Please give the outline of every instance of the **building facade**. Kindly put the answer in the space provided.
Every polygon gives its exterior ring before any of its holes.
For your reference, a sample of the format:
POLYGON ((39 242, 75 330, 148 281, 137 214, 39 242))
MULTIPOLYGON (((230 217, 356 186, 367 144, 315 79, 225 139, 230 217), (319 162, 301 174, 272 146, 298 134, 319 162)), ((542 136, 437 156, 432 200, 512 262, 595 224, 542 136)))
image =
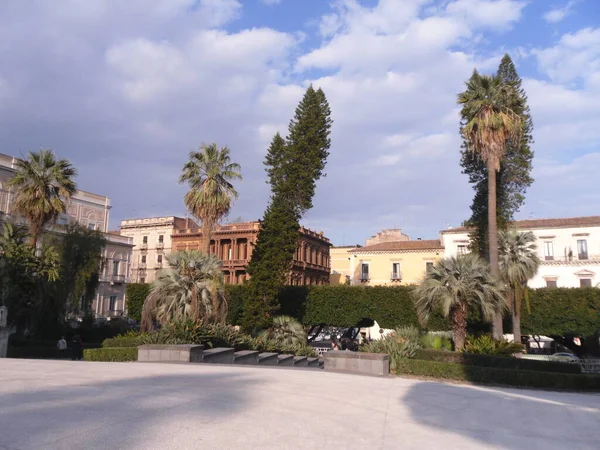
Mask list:
POLYGON ((153 282, 166 263, 165 257, 172 251, 172 235, 180 229, 197 228, 197 224, 190 219, 170 216, 152 218, 130 219, 121 221, 120 234, 131 238, 133 243, 131 278, 134 283, 149 283, 153 282))
MULTIPOLYGON (((122 315, 126 308, 126 283, 130 281, 130 271, 131 255, 133 246, 131 238, 117 235, 108 232, 111 205, 108 197, 99 195, 84 191, 77 190, 67 207, 67 212, 59 216, 55 225, 50 227, 51 231, 60 235, 66 224, 77 223, 85 227, 102 232, 107 241, 106 246, 103 251, 104 266, 100 274, 100 281, 91 308, 96 316, 107 317, 114 317, 122 315)), ((11 212, 13 194, 7 186, 7 181, 14 176, 16 164, 18 159, 8 155, 0 154, 0 218, 10 216, 18 221, 11 212)))
MULTIPOLYGON (((537 239, 537 249, 541 264, 535 277, 530 280, 529 286, 533 288, 548 287, 592 287, 600 285, 600 216, 554 219, 535 219, 516 221, 511 224, 519 231, 532 231, 537 239)), ((445 248, 445 255, 450 256, 468 252, 469 240, 469 229, 462 227, 442 231, 440 235, 445 248)))
POLYGON ((339 246, 331 247, 329 252, 330 258, 330 284, 335 285, 340 285, 349 284, 353 274, 351 273, 350 265, 351 251, 361 247, 359 244, 354 246, 339 246))
MULTIPOLYGON (((229 284, 240 284, 249 278, 246 270, 251 258, 253 247, 256 242, 260 228, 260 221, 227 224, 216 226, 211 237, 210 252, 222 260, 225 279, 229 284)), ((297 285, 329 284, 329 240, 320 233, 301 227, 298 247, 295 253, 291 272, 288 278, 288 284, 297 285)), ((172 235, 172 245, 174 250, 200 250, 202 239, 201 229, 195 225, 193 228, 180 229, 172 235)))

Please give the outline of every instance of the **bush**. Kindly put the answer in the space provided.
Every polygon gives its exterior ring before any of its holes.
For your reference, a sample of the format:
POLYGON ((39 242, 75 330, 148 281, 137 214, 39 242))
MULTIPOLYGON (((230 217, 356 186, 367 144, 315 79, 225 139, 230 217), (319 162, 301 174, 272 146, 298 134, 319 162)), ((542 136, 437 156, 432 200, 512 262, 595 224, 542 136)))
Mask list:
POLYGON ((581 369, 578 364, 574 364, 533 360, 502 356, 494 356, 473 354, 461 352, 455 352, 428 350, 418 350, 415 354, 415 359, 483 367, 498 368, 518 370, 564 373, 581 373, 581 369))
POLYGON ((553 389, 560 390, 593 391, 600 391, 600 376, 596 375, 532 371, 485 367, 412 359, 404 359, 398 362, 396 369, 396 374, 404 374, 454 380, 465 381, 487 384, 496 384, 520 387, 553 389))
POLYGON ((412 358, 420 347, 420 331, 414 327, 399 327, 394 332, 389 334, 381 339, 372 341, 360 347, 360 351, 371 353, 387 353, 390 357, 390 368, 394 371, 399 360, 407 358, 412 358))
POLYGON ((125 347, 117 348, 106 348, 93 349, 85 349, 83 353, 83 359, 87 361, 121 362, 133 361, 137 361, 137 348, 129 348, 125 347))
POLYGON ((497 341, 493 339, 491 335, 482 335, 477 337, 468 336, 465 345, 465 349, 466 353, 489 355, 508 356, 516 353, 520 353, 524 351, 524 345, 517 343, 513 343, 503 340, 497 341))
POLYGON ((421 344, 423 348, 427 349, 440 350, 444 350, 453 351, 453 342, 451 337, 445 335, 437 334, 429 332, 422 336, 421 340, 421 344))
POLYGON ((126 285, 126 299, 127 313, 128 317, 139 322, 141 319, 141 314, 144 302, 149 293, 152 285, 144 283, 130 283, 126 285))
POLYGON ((117 336, 112 338, 105 339, 102 343, 102 348, 132 347, 136 347, 142 344, 146 335, 134 331, 130 331, 125 334, 117 336))

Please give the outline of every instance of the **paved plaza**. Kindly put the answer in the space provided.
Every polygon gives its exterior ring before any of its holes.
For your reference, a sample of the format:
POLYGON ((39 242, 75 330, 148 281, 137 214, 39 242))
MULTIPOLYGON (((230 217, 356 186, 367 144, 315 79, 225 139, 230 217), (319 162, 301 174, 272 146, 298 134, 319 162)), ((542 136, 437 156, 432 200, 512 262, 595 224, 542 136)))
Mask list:
POLYGON ((233 366, 138 363, 109 363, 18 360, 0 359, 0 449, 333 449, 529 449, 598 449, 600 444, 600 395, 474 387, 391 377, 385 379, 329 373, 316 370, 272 368, 249 368, 233 366))

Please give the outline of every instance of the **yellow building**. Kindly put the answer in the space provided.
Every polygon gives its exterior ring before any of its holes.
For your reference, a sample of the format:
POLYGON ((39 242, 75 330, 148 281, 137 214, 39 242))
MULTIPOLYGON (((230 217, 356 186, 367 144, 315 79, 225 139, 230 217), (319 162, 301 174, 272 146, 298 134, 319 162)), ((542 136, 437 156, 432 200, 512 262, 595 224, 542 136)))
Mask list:
POLYGON ((369 239, 365 247, 357 246, 334 247, 330 248, 331 273, 331 284, 344 284, 372 286, 417 284, 424 276, 428 267, 443 256, 444 250, 440 240, 411 240, 399 230, 384 230, 369 239))

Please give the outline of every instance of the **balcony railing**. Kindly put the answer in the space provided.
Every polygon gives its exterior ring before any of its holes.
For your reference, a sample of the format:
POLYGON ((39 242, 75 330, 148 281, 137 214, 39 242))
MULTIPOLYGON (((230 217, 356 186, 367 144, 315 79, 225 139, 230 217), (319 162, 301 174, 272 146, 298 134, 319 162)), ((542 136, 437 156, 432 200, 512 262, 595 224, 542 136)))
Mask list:
POLYGON ((395 281, 399 282, 403 279, 402 278, 401 274, 396 272, 392 272, 390 276, 391 281, 395 281))
POLYGON ((364 273, 362 274, 361 274, 359 279, 360 279, 361 282, 368 282, 369 280, 369 275, 365 273, 364 273))
POLYGON ((581 260, 586 260, 590 259, 588 257, 588 253, 586 252, 584 253, 579 253, 578 255, 578 259, 581 260))
POLYGON ((156 249, 163 249, 164 247, 164 242, 160 242, 160 241, 156 243, 156 249))
POLYGON ((581 254, 568 255, 552 256, 544 256, 542 263, 547 262, 558 264, 563 263, 575 263, 579 261, 600 261, 600 254, 579 253, 581 254))
POLYGON ((148 249, 148 245, 147 243, 144 243, 140 244, 140 249, 142 250, 146 250, 148 249))
POLYGON ((118 284, 127 282, 127 278, 125 275, 121 275, 109 274, 110 275, 106 275, 103 277, 103 281, 114 283, 118 284))
POLYGON ((122 310, 106 310, 108 311, 104 311, 103 316, 109 318, 114 318, 121 317, 124 315, 124 311, 122 310))
POLYGON ((156 267, 156 269, 162 269, 163 267, 163 263, 161 262, 157 262, 156 267))

